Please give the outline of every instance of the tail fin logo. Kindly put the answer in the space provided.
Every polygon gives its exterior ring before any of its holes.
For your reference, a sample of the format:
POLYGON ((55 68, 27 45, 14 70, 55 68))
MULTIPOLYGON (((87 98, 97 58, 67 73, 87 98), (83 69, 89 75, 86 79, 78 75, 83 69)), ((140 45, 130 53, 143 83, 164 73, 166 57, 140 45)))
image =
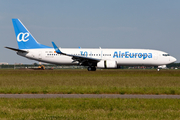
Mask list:
POLYGON ((23 34, 22 32, 18 34, 17 37, 17 41, 19 42, 24 41, 22 42, 27 42, 29 39, 28 38, 30 34, 28 32, 24 33, 23 34))

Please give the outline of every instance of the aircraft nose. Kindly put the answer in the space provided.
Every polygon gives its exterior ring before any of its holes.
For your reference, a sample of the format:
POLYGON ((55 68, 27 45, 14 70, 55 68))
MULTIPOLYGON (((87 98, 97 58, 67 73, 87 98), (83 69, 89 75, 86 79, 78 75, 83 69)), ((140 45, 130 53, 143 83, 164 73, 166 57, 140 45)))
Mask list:
POLYGON ((170 58, 171 62, 174 62, 178 60, 174 57, 172 57, 170 58))

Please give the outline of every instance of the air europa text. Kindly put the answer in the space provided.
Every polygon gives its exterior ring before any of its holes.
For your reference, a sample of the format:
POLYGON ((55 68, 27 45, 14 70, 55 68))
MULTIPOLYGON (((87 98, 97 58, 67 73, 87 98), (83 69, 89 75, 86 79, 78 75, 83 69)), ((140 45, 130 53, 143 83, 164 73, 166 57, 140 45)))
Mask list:
POLYGON ((118 51, 120 52, 116 51, 115 50, 113 57, 114 58, 124 58, 122 57, 127 58, 141 58, 145 59, 148 58, 152 58, 152 53, 131 53, 128 51, 124 52, 118 51))

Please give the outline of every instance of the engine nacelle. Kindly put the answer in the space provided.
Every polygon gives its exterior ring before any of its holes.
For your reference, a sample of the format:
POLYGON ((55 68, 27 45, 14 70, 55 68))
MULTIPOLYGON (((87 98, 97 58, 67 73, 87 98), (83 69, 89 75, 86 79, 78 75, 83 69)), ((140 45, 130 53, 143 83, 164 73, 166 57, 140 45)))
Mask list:
POLYGON ((117 68, 117 62, 116 61, 106 60, 101 60, 101 61, 97 63, 97 68, 117 68))
POLYGON ((166 65, 162 65, 157 67, 160 69, 166 69, 167 68, 166 65))

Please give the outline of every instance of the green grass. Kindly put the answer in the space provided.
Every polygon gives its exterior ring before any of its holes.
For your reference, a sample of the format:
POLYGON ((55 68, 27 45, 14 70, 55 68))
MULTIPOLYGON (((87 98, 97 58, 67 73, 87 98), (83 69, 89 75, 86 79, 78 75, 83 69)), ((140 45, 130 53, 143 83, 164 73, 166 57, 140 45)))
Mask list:
POLYGON ((103 93, 112 94, 169 94, 180 94, 180 70, 161 70, 159 73, 155 70, 98 70, 95 72, 89 72, 86 70, 33 70, 0 70, 0 93, 7 93, 5 94, 12 93, 18 94, 29 93, 45 93, 43 94, 53 93, 76 94, 74 93, 87 94, 92 94, 90 93, 99 94, 105 94, 103 93))
POLYGON ((42 120, 49 119, 47 120, 56 119, 78 119, 76 120, 83 119, 81 120, 88 119, 86 120, 92 119, 107 120, 112 119, 116 120, 123 119, 131 119, 136 120, 143 119, 141 120, 148 119, 168 119, 166 120, 173 119, 180 119, 180 99, 107 99, 103 98, 94 99, 96 98, 88 99, 65 99, 61 98, 51 99, 14 99, 0 98, 0 118, 3 119, 44 119, 42 120))

